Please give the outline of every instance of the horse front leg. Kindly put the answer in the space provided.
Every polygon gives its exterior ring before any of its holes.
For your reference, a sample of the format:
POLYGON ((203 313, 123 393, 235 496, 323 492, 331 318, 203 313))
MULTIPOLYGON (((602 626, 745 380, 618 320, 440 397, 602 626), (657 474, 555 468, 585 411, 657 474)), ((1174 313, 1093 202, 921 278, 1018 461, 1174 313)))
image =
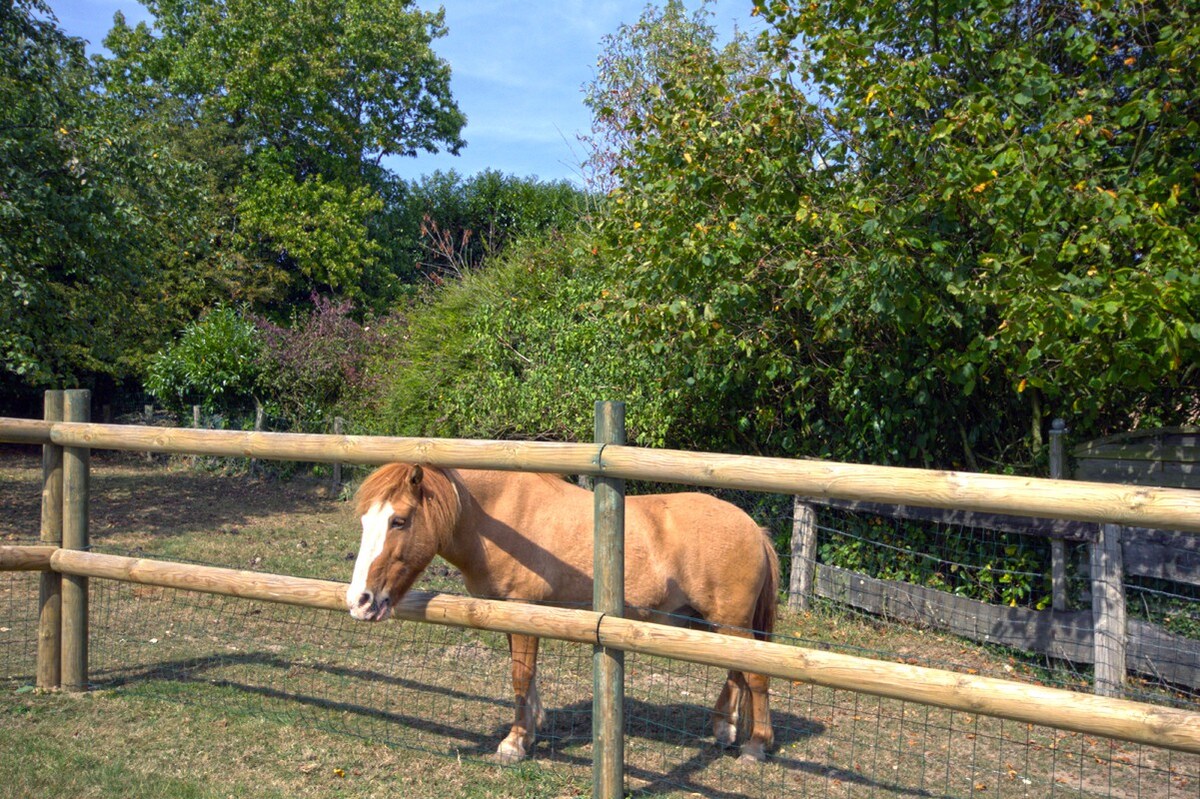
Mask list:
POLYGON ((712 716, 713 732, 715 741, 718 746, 732 747, 736 744, 740 709, 742 704, 742 696, 746 687, 745 680, 741 672, 731 670, 716 703, 712 716))
POLYGON ((512 681, 515 698, 514 721, 510 732, 498 747, 497 756, 502 763, 510 764, 525 758, 531 750, 536 737, 536 732, 544 720, 544 714, 536 684, 536 661, 539 641, 537 637, 513 634, 508 636, 512 659, 512 681))

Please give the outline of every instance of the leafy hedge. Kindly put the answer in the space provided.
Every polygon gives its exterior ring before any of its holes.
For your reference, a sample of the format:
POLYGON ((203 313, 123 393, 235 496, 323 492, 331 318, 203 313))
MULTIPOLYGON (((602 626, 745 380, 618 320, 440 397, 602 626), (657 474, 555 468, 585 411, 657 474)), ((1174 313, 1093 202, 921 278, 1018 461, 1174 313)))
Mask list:
POLYGON ((255 324, 234 307, 220 307, 185 327, 179 339, 153 356, 148 367, 145 385, 147 390, 173 411, 184 417, 192 405, 200 405, 206 412, 225 411, 243 411, 252 408, 262 370, 260 333, 255 324))
POLYGON ((466 273, 461 279, 431 290, 417 303, 380 332, 380 346, 368 362, 369 384, 361 398, 357 419, 359 428, 386 434, 584 440, 592 437, 594 401, 616 397, 628 402, 630 436, 645 443, 665 443, 671 417, 673 392, 662 392, 654 353, 631 342, 621 324, 598 303, 608 290, 603 259, 593 252, 586 234, 557 234, 518 243, 482 270, 466 273))

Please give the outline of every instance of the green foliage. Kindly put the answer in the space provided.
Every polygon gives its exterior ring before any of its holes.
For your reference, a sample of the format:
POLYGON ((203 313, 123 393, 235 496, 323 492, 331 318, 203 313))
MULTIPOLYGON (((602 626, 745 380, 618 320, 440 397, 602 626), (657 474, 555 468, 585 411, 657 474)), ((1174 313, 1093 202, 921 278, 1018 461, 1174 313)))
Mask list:
POLYGON ((533 177, 521 178, 494 170, 486 170, 470 177, 464 177, 453 171, 444 173, 439 171, 404 185, 394 203, 396 226, 394 236, 404 247, 403 259, 422 274, 440 278, 457 275, 480 266, 488 256, 497 254, 510 243, 524 237, 574 230, 589 204, 589 196, 567 181, 543 182, 533 177))
POLYGON ((585 88, 584 103, 593 113, 592 132, 580 138, 590 151, 584 170, 590 185, 604 192, 616 188, 619 168, 627 166, 641 132, 643 121, 652 116, 662 95, 679 86, 680 78, 699 63, 708 62, 725 74, 720 77, 722 84, 741 82, 739 77, 727 78, 730 73, 755 71, 759 60, 744 38, 738 37, 718 54, 715 47, 717 33, 711 22, 712 11, 706 0, 690 16, 680 0, 669 0, 664 7, 647 6, 641 18, 602 39, 603 52, 597 64, 597 76, 585 88))
POLYGON ((421 12, 402 0, 327 0, 299 5, 278 0, 216 0, 151 3, 152 23, 129 27, 119 13, 105 43, 114 56, 86 62, 81 41, 63 35, 42 0, 22 0, 0 9, 0 315, 0 349, 4 357, 5 394, 106 376, 118 381, 139 377, 168 331, 224 301, 283 311, 315 290, 355 297, 395 297, 397 279, 382 242, 385 193, 394 180, 378 165, 382 156, 461 147, 462 116, 449 95, 449 67, 432 52, 432 42, 445 33, 441 14, 421 12))
POLYGON ((967 529, 928 523, 910 522, 845 513, 824 526, 839 532, 823 535, 819 551, 819 561, 877 578, 919 585, 994 604, 1041 609, 1049 607, 1052 597, 1048 576, 1050 558, 1048 541, 1010 533, 992 532, 982 535, 967 529))
POLYGON ((960 392, 996 402, 1024 393, 1033 419, 1044 404, 1070 412, 1076 426, 1127 423, 1129 411, 1171 416, 1179 399, 1194 394, 1196 354, 1200 354, 1200 284, 1194 143, 1200 124, 1193 74, 1200 46, 1195 7, 1113 2, 1036 4, 995 0, 913 8, 906 4, 819 3, 773 17, 779 31, 802 36, 812 55, 794 63, 827 99, 824 157, 842 192, 843 221, 873 279, 902 288, 934 290, 962 313, 936 320, 960 332, 958 344, 930 351, 931 363, 960 392))
POLYGON ((214 310, 184 329, 178 341, 156 354, 150 362, 145 384, 148 391, 175 412, 184 414, 191 405, 200 404, 206 412, 240 412, 252 407, 262 369, 260 352, 262 347, 261 334, 255 324, 234 308, 225 307, 214 310))
POLYGON ((275 0, 159 0, 151 7, 160 33, 161 58, 172 62, 170 80, 178 93, 200 97, 201 113, 222 118, 231 126, 245 129, 248 142, 278 148, 308 146, 303 156, 318 162, 326 155, 352 166, 390 154, 413 155, 419 150, 435 152, 443 145, 454 153, 464 144, 459 135, 465 120, 449 96, 449 66, 432 52, 431 43, 445 34, 444 13, 419 11, 410 0, 319 0, 300 4, 275 0))
POLYGON ((616 104, 598 110, 621 127, 623 146, 602 235, 618 255, 623 317, 653 349, 684 352, 670 381, 694 386, 693 426, 678 443, 841 458, 982 468, 990 462, 1033 464, 1049 413, 1068 415, 1080 436, 1139 423, 1181 423, 1195 417, 1200 347, 1200 284, 1194 142, 1200 120, 1193 74, 1200 46, 1195 9, 1109 2, 1036 4, 993 0, 926 5, 832 1, 803 5, 767 4, 758 8, 771 25, 757 51, 717 46, 703 26, 662 25, 655 37, 627 29, 614 52, 645 79, 618 71, 620 92, 592 91, 616 104))
POLYGON ((240 220, 239 238, 248 248, 280 253, 314 285, 323 285, 351 296, 358 296, 363 271, 373 268, 380 245, 368 236, 368 219, 383 209, 383 201, 366 186, 351 187, 317 174, 300 181, 292 180, 286 169, 287 154, 264 151, 255 161, 255 168, 246 175, 237 196, 237 210, 240 220))
POLYGON ((649 376, 657 370, 657 359, 631 342, 619 325, 598 306, 608 280, 603 259, 591 250, 586 235, 552 235, 514 245, 485 268, 471 272, 433 292, 380 333, 379 349, 368 367, 368 389, 355 420, 360 428, 375 433, 463 437, 591 440, 594 401, 618 396, 629 403, 630 438, 645 444, 663 444, 676 392, 659 390, 649 376))
POLYGON ((406 0, 328 0, 299 4, 278 0, 167 0, 151 4, 152 24, 130 28, 119 15, 106 43, 115 56, 99 61, 111 102, 126 104, 169 128, 193 162, 206 166, 205 187, 210 195, 202 238, 186 249, 198 257, 175 260, 172 278, 190 292, 205 293, 208 305, 221 296, 276 309, 304 301, 314 290, 357 297, 394 295, 397 269, 388 259, 388 225, 381 222, 394 180, 379 164, 384 156, 459 149, 464 118, 449 94, 449 66, 434 54, 431 44, 445 32, 442 14, 419 11, 406 0))
POLYGON ((154 264, 150 256, 160 245, 162 229, 151 221, 162 218, 178 231, 190 228, 195 200, 189 169, 174 162, 170 143, 155 139, 148 127, 93 90, 94 73, 83 57, 83 41, 66 37, 57 27, 49 9, 38 0, 5 4, 0 13, 0 338, 6 392, 82 381, 96 373, 122 378, 135 371, 147 351, 154 349, 155 320, 135 312, 136 297, 147 291, 154 264))
POLYGON ((1197 611, 1196 587, 1183 585, 1170 581, 1149 578, 1127 577, 1126 587, 1130 615, 1160 625, 1170 633, 1200 640, 1200 615, 1197 611))
POLYGON ((811 181, 805 160, 813 149, 809 127, 791 99, 775 92, 766 80, 770 66, 742 39, 718 49, 712 28, 680 19, 681 9, 673 4, 661 20, 651 10, 638 25, 622 29, 614 45, 617 62, 600 73, 616 87, 594 86, 589 95, 622 102, 626 108, 601 108, 625 147, 616 167, 621 186, 613 190, 599 232, 616 253, 619 272, 614 308, 655 356, 674 365, 661 379, 684 390, 687 406, 680 411, 676 445, 747 451, 766 449, 792 453, 804 451, 794 424, 812 425, 812 398, 798 357, 816 343, 806 329, 804 297, 794 291, 798 276, 793 266, 780 267, 780 239, 793 243, 804 234, 793 218, 801 195, 811 181), (655 36, 644 32, 646 26, 662 25, 655 36), (648 68, 640 79, 628 73, 648 68))

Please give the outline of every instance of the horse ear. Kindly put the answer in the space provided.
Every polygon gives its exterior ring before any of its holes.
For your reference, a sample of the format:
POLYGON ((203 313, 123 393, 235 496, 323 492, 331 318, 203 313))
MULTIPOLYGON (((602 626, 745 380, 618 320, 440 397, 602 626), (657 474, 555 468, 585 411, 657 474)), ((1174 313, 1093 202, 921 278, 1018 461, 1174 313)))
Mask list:
POLYGON ((423 481, 423 468, 419 465, 414 465, 409 478, 409 484, 415 487, 423 481))

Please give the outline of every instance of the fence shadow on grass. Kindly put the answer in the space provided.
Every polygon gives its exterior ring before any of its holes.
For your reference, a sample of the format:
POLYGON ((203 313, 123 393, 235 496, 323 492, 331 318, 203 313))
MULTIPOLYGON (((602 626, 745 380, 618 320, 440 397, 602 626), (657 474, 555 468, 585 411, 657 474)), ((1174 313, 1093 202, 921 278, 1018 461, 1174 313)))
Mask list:
MULTIPOLYGON (((163 661, 146 665, 135 671, 114 669, 93 673, 93 685, 98 688, 111 689, 167 682, 182 685, 203 684, 269 700, 299 704, 305 707, 349 715, 364 720, 396 725, 428 735, 470 741, 472 746, 461 753, 471 756, 488 752, 487 745, 496 746, 490 735, 442 723, 423 716, 384 710, 350 699, 338 699, 220 676, 205 676, 213 672, 233 668, 253 669, 258 668, 282 675, 281 682, 297 667, 330 678, 387 686, 398 691, 410 691, 454 701, 467 701, 495 706, 499 710, 508 708, 511 704, 497 699, 382 673, 327 664, 296 661, 268 652, 245 652, 163 661)), ((344 725, 334 727, 336 732, 356 734, 344 725)))
MULTIPOLYGON (((260 650, 167 659, 130 668, 116 667, 93 672, 93 685, 104 690, 168 684, 180 688, 199 685, 232 692, 246 701, 231 700, 230 711, 265 716, 286 716, 335 733, 383 741, 404 748, 492 764, 495 747, 508 731, 512 701, 505 693, 502 698, 469 687, 444 685, 369 669, 295 658, 260 650), (434 698, 406 713, 377 701, 381 691, 394 693, 399 704, 404 693, 434 698), (468 713, 440 713, 432 705, 439 701, 471 705, 468 713), (299 671, 318 682, 310 688, 292 677, 299 671), (305 708, 329 715, 305 720, 305 708), (478 707, 491 708, 481 715, 478 707)), ((627 697, 625 704, 627 747, 626 774, 638 795, 662 795, 684 790, 719 799, 743 797, 748 784, 825 782, 920 799, 940 799, 944 795, 875 778, 857 770, 796 756, 793 751, 828 733, 824 724, 796 713, 779 710, 773 713, 777 746, 765 765, 739 763, 737 749, 716 747, 711 738, 711 707, 688 702, 655 702, 627 697)), ((592 706, 590 698, 546 707, 547 719, 532 753, 532 760, 585 770, 591 768, 592 706)), ((202 696, 170 689, 164 699, 186 703, 210 702, 202 696)), ((487 676, 486 684, 506 693, 507 682, 487 676)))

